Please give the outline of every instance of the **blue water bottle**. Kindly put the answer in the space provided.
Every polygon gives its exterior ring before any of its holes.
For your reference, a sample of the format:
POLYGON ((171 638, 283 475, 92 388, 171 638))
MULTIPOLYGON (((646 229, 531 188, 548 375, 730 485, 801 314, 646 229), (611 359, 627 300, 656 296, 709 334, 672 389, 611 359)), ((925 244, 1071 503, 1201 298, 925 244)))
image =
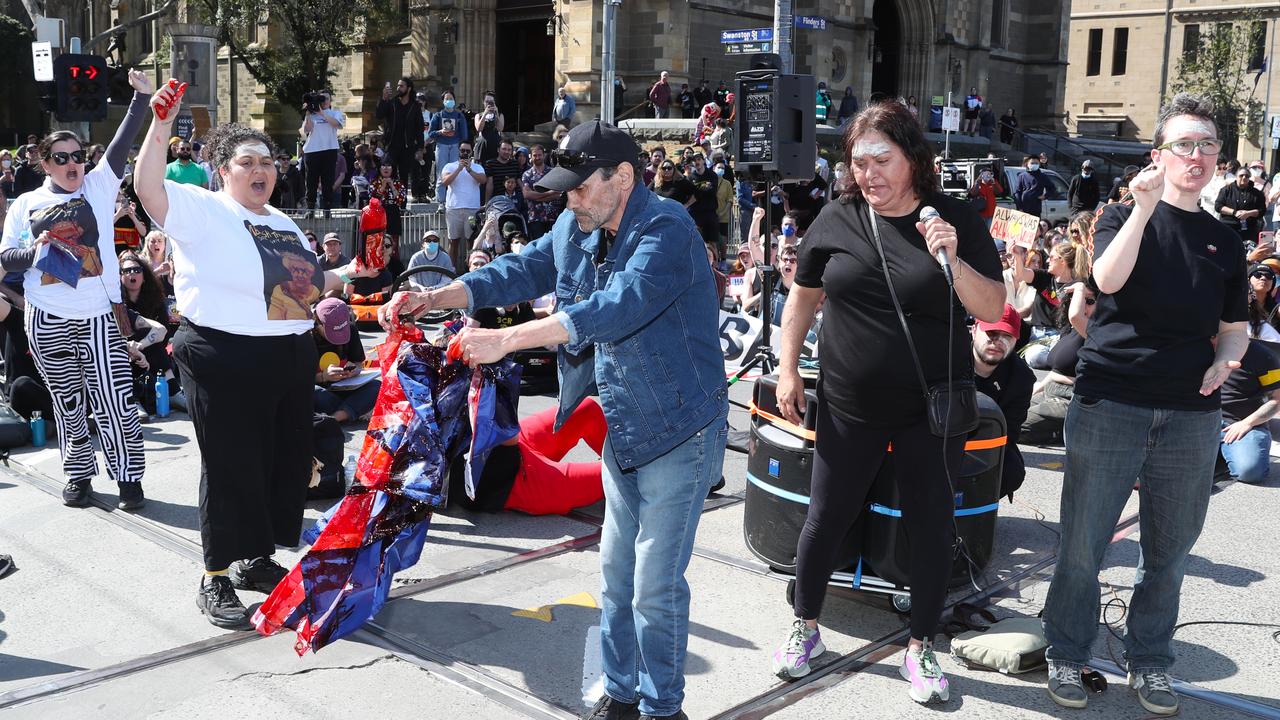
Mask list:
POLYGON ((44 447, 46 444, 46 433, 45 422, 41 411, 33 411, 30 420, 30 427, 32 435, 32 443, 34 447, 44 447))
POLYGON ((163 418, 169 416, 170 412, 170 403, 169 388, 167 380, 164 374, 158 374, 155 381, 156 407, 156 415, 163 418))

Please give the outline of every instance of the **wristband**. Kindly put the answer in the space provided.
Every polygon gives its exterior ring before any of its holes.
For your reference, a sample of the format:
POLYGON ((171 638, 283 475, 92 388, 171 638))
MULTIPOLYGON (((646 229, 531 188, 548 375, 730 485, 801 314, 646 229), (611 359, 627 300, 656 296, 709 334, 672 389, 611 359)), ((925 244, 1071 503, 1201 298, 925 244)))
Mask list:
POLYGON ((345 271, 338 274, 339 279, 345 284, 350 284, 353 282, 352 278, 347 275, 345 271))

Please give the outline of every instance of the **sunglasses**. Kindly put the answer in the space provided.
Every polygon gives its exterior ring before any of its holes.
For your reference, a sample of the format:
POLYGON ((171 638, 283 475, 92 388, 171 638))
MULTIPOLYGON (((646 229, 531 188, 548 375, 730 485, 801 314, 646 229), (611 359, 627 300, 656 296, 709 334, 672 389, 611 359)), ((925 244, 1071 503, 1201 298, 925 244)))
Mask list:
POLYGON ((1257 272, 1251 273, 1250 277, 1262 279, 1272 280, 1276 277, 1274 275, 1269 273, 1259 271, 1257 272))
POLYGON ((1086 298, 1085 301, 1086 305, 1091 306, 1095 305, 1096 301, 1096 298, 1086 298))
POLYGON ((580 151, 558 148, 552 151, 551 156, 556 165, 560 167, 570 168, 580 166, 595 161, 608 161, 608 159, 588 154, 584 152, 580 151))
POLYGON ((60 151, 51 153, 44 156, 45 160, 52 160, 57 166, 65 166, 69 162, 73 162, 77 164, 83 164, 85 161, 85 154, 81 149, 70 153, 60 151))
POLYGON ((125 268, 120 268, 120 275, 139 275, 143 272, 141 268, 136 266, 125 268))

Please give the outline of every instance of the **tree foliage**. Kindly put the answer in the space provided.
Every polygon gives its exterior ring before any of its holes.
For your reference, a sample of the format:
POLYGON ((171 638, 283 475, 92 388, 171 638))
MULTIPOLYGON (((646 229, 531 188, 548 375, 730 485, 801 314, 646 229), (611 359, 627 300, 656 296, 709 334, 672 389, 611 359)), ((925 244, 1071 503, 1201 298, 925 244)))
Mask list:
POLYGON ((345 55, 351 44, 363 40, 367 28, 390 21, 394 16, 394 4, 375 0, 193 0, 192 5, 200 10, 209 24, 218 28, 220 44, 228 45, 234 57, 242 61, 251 75, 266 88, 271 96, 287 107, 299 107, 305 93, 326 87, 334 72, 329 66, 330 58, 345 55), (260 18, 267 18, 283 32, 282 41, 261 45, 252 41, 260 18))
POLYGON ((1201 32, 1195 45, 1185 48, 1171 86, 1174 92, 1189 92, 1201 95, 1213 101, 1217 109, 1217 122, 1219 133, 1224 141, 1224 152, 1235 152, 1239 137, 1256 138, 1262 121, 1262 104, 1254 95, 1256 71, 1247 69, 1252 58, 1259 18, 1255 12, 1229 22, 1223 21, 1209 26, 1207 32, 1201 32))

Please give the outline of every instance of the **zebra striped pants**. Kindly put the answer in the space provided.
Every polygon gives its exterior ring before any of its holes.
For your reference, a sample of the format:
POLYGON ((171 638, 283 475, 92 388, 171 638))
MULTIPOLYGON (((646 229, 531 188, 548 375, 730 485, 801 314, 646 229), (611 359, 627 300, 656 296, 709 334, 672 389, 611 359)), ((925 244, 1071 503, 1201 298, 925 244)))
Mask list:
POLYGON ((29 304, 25 316, 25 328, 29 338, 32 356, 52 396, 64 473, 68 482, 89 480, 97 474, 97 464, 87 422, 86 396, 94 414, 109 474, 118 482, 140 482, 144 471, 143 437, 133 395, 131 370, 125 340, 120 334, 111 313, 88 319, 68 319, 55 316, 29 304))

